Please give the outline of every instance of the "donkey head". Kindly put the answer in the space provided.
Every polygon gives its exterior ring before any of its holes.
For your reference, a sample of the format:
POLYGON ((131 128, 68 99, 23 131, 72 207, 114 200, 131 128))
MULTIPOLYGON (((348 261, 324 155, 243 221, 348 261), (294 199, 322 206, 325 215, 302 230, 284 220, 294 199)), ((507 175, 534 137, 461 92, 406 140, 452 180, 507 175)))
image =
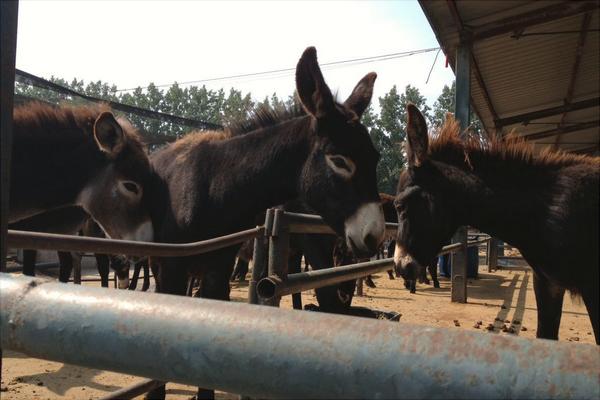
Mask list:
POLYGON ((398 231, 394 256, 396 272, 408 279, 416 279, 417 264, 427 265, 450 239, 457 225, 450 219, 453 214, 448 197, 452 190, 447 179, 440 171, 440 165, 428 158, 428 134, 427 127, 424 117, 414 105, 410 104, 407 107, 408 116, 407 127, 407 145, 408 167, 400 175, 395 202, 394 202, 398 216, 398 231))
POLYGON ((153 239, 153 228, 150 218, 144 189, 149 185, 152 175, 151 168, 146 154, 132 126, 125 120, 116 120, 111 112, 103 112, 98 116, 93 125, 93 134, 101 162, 94 175, 79 194, 77 203, 84 208, 111 238, 149 241, 153 239))
POLYGON ((379 155, 372 143, 366 127, 359 122, 361 116, 368 106, 371 99, 376 73, 370 73, 360 80, 347 100, 342 104, 337 103, 325 82, 319 67, 315 47, 308 47, 298 62, 296 73, 296 85, 300 102, 311 118, 312 147, 300 179, 300 194, 310 207, 314 208, 339 235, 345 237, 347 243, 357 256, 373 255, 383 239, 385 223, 377 189, 376 170, 379 155))

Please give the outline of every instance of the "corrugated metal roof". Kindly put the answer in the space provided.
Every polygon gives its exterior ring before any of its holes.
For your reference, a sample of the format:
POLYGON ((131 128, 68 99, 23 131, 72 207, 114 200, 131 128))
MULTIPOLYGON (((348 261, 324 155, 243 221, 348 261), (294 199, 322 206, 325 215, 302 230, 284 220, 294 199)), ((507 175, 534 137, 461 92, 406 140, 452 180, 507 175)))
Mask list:
MULTIPOLYGON (((420 4, 448 58, 453 62, 459 39, 459 24, 477 34, 483 27, 496 26, 500 20, 511 24, 528 14, 528 20, 544 17, 546 21, 530 25, 524 22, 518 31, 507 31, 497 35, 473 41, 472 54, 489 97, 488 101, 477 79, 472 64, 471 89, 472 103, 488 132, 496 132, 495 112, 497 119, 505 118, 564 105, 569 87, 573 86, 571 103, 600 97, 600 35, 598 31, 600 18, 599 2, 527 1, 429 1, 420 0, 420 4), (571 82, 581 34, 582 23, 587 13, 589 22, 574 83, 571 82), (551 9, 562 17, 551 19, 546 18, 551 9), (531 33, 564 32, 557 34, 531 35, 531 33), (452 7, 456 9, 460 23, 456 18, 452 7)), ((597 102, 594 107, 566 113, 563 120, 562 113, 547 117, 518 123, 501 127, 504 134, 516 127, 519 134, 526 135, 544 132, 544 137, 534 141, 539 149, 555 144, 568 151, 596 146, 594 151, 598 154, 600 108, 597 102), (568 133, 561 133, 557 142, 557 132, 550 136, 552 130, 558 128, 561 118, 568 133)))

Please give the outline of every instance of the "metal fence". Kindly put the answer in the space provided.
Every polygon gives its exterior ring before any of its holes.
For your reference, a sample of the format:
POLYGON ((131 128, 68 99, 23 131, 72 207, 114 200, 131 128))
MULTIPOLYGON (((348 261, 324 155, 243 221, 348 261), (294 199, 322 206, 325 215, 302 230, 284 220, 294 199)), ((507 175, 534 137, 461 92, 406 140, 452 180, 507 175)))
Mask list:
MULTIPOLYGON (((287 275, 287 268, 290 234, 334 234, 333 230, 318 216, 286 212, 280 209, 269 209, 266 214, 265 223, 261 226, 221 237, 193 243, 150 243, 8 230, 7 243, 10 248, 30 248, 51 250, 97 252, 111 254, 120 254, 167 257, 200 254, 231 246, 255 238, 254 261, 248 296, 249 302, 255 304, 278 305, 282 295, 295 295, 294 308, 301 308, 300 292, 367 276, 393 267, 393 258, 366 262, 317 271, 313 271, 287 275)), ((128 366, 117 366, 111 361, 106 361, 107 364, 92 364, 86 359, 67 359, 31 352, 29 345, 19 341, 18 335, 14 336, 16 342, 7 342, 6 347, 19 350, 33 356, 39 356, 80 365, 93 365, 98 368, 134 373, 128 366)), ((152 380, 147 380, 143 382, 110 394, 105 399, 131 398, 155 387, 160 382, 152 380)), ((439 255, 466 250, 467 246, 475 246, 487 242, 489 237, 467 243, 456 243, 444 247, 439 255)), ((136 372, 142 376, 157 377, 162 380, 181 382, 170 374, 162 375, 136 372)), ((386 234, 395 234, 398 224, 386 223, 386 234)), ((96 315, 94 309, 82 310, 74 313, 94 313, 92 320, 102 319, 102 315, 96 315)), ((165 300, 162 296, 153 300, 155 308, 159 302, 162 307, 165 300)), ((4 322, 10 324, 14 319, 9 318, 2 321, 2 329, 5 329, 4 322)), ((261 396, 270 397, 276 395, 262 393, 261 396)), ((166 321, 156 321, 157 325, 166 324, 166 321)), ((206 387, 221 388, 209 383, 206 387)), ((7 283, 5 287, 10 287, 15 283, 7 283)), ((134 308, 128 307, 133 313, 137 313, 134 308)), ((73 343, 84 340, 78 337, 73 343)), ((242 393, 254 393, 243 389, 242 393)), ((52 348, 53 344, 49 342, 47 347, 52 348)), ((8 298, 4 304, 11 304, 8 298)), ((287 395, 294 396, 291 390, 287 395)), ((47 350, 52 354, 56 350, 47 350)), ((373 357, 379 356, 374 352, 373 357)))
MULTIPOLYGON (((236 303, 130 291, 111 291, 110 297, 105 289, 59 283, 0 274, 0 334, 2 348, 22 352, 30 356, 142 376, 158 380, 208 387, 232 393, 241 393, 257 398, 596 398, 599 392, 600 350, 597 346, 528 339, 421 326, 322 313, 302 312, 236 303)), ((143 391, 153 383, 141 382, 143 391)))

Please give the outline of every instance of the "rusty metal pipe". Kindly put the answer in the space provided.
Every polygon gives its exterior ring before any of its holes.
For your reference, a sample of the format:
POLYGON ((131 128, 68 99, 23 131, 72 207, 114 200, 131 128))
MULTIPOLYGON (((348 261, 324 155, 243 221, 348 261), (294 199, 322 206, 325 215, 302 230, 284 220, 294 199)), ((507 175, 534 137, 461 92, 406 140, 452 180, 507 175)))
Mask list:
POLYGON ((269 276, 260 280, 257 285, 256 290, 260 298, 264 300, 300 292, 332 285, 342 282, 360 278, 373 274, 391 269, 394 265, 393 258, 378 260, 324 269, 298 273, 288 275, 286 281, 275 275, 269 276))
MULTIPOLYGON (((285 217, 288 224, 290 233, 321 234, 336 234, 324 221, 320 216, 316 215, 290 212, 284 212, 285 217)), ((396 233, 398 227, 398 223, 388 223, 385 224, 386 228, 386 235, 396 233)))
POLYGON ((123 388, 107 394, 98 400, 128 400, 144 394, 166 383, 150 379, 146 379, 128 387, 123 388))
POLYGON ((231 393, 242 393, 257 398, 510 398, 597 398, 599 392, 600 346, 527 339, 460 330, 418 326, 323 313, 310 313, 237 303, 131 291, 107 291, 100 288, 55 283, 38 279, 0 274, 0 342, 2 347, 35 357, 88 367, 131 374, 158 380, 217 389, 231 393))
MULTIPOLYGON (((256 291, 259 297, 263 300, 268 300, 278 297, 313 289, 324 287, 355 279, 363 278, 369 275, 389 270, 394 267, 393 258, 383 259, 348 265, 287 275, 287 279, 282 279, 275 275, 271 275, 260 280, 256 286, 256 291)), ((461 243, 448 245, 443 247, 439 255, 441 255, 454 252, 462 247, 461 243)), ((476 245, 476 241, 469 242, 469 246, 476 245)))
POLYGON ((227 235, 202 241, 190 243, 160 243, 142 242, 75 236, 23 231, 8 230, 7 244, 9 248, 21 248, 66 251, 78 251, 108 254, 122 254, 140 256, 180 257, 204 253, 231 246, 256 237, 264 232, 264 227, 261 226, 227 235))

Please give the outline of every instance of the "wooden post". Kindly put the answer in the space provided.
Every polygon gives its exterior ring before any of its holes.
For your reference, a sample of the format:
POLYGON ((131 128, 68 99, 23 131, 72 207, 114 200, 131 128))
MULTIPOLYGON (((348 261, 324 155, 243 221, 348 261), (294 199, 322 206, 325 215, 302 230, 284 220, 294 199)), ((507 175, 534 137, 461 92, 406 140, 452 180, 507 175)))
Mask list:
MULTIPOLYGON (((461 32, 461 40, 456 52, 456 85, 455 118, 459 120, 462 131, 466 130, 470 122, 469 118, 470 114, 470 74, 471 46, 470 33, 466 31, 461 32)), ((467 231, 466 227, 460 227, 453 237, 452 243, 462 243, 463 245, 460 250, 452 254, 451 263, 451 301, 454 302, 466 303, 467 299, 467 231)))

